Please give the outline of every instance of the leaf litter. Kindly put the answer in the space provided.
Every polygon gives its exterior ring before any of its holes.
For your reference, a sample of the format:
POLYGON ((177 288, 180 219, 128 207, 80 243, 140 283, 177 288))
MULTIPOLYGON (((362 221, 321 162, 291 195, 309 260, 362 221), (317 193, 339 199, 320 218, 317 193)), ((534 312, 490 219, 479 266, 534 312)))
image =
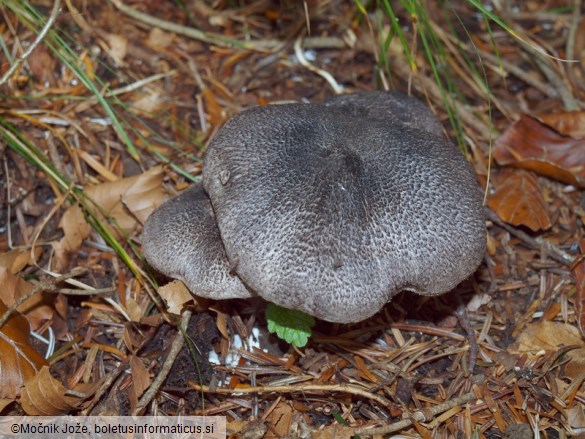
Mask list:
MULTIPOLYGON (((402 48, 386 40, 391 28, 388 18, 345 2, 307 2, 307 9, 261 2, 239 6, 193 2, 180 10, 172 2, 133 4, 118 1, 93 6, 80 14, 68 3, 69 13, 58 16, 57 27, 93 50, 76 49, 79 62, 115 107, 138 149, 127 150, 109 115, 55 54, 41 43, 21 68, 0 90, 12 111, 1 113, 93 202, 94 218, 74 200, 67 200, 51 179, 1 140, 4 171, 0 212, 7 225, 0 224, 0 314, 5 314, 20 295, 39 291, 11 313, 0 330, 1 414, 107 414, 152 413, 154 399, 159 413, 227 415, 230 434, 243 437, 349 437, 371 433, 432 437, 565 437, 585 432, 583 342, 585 292, 583 270, 585 151, 582 111, 566 111, 583 100, 580 66, 569 63, 551 66, 550 57, 539 60, 508 33, 497 34, 501 63, 487 57, 486 79, 496 106, 490 127, 485 120, 489 110, 476 75, 456 52, 448 53, 464 105, 457 100, 478 181, 488 188, 487 204, 497 215, 488 221, 489 253, 474 277, 450 294, 433 299, 403 294, 372 319, 351 326, 317 322, 307 347, 294 349, 268 333, 263 315, 265 304, 254 300, 194 304, 180 284, 156 277, 140 260, 140 229, 147 215, 166 198, 198 178, 207 141, 228 117, 250 106, 294 100, 317 101, 334 94, 323 73, 351 92, 387 83, 425 96, 444 119, 446 105, 418 46, 414 76, 402 48), (480 347, 474 371, 468 369, 469 344, 451 311, 463 300, 480 347), (173 357, 167 353, 184 337, 176 328, 176 314, 193 308, 186 334, 196 343, 173 357), (139 22, 144 16, 126 15, 124 5, 161 21, 145 30, 139 22), (243 342, 236 365, 225 361, 236 336, 243 342), (51 132, 56 141, 46 141, 48 128, 36 120, 63 115, 51 132), (156 389, 156 381, 167 362, 178 368, 156 389), (89 225, 100 221, 121 249, 89 225), (168 28, 167 22, 207 31, 203 34, 168 28), (66 274, 59 282, 47 282, 46 272, 66 274), (209 349, 221 359, 216 367, 206 362, 209 349), (489 140, 500 131, 493 148, 494 163, 490 163, 489 140), (395 61, 391 64, 377 47, 387 47, 395 61), (23 118, 14 111, 37 111, 35 118, 23 118), (259 349, 246 340, 258 333, 259 349), (297 40, 308 21, 312 32, 297 40), (56 346, 49 350, 51 332, 56 346), (31 329, 42 341, 30 338, 31 329), (48 361, 38 353, 48 351, 48 361)), ((578 14, 539 14, 559 2, 525 2, 516 15, 498 10, 514 21, 515 32, 527 41, 536 37, 557 52, 583 56, 579 38, 557 39, 560 30, 578 35, 584 21, 578 14)), ((451 2, 482 52, 493 52, 488 31, 464 2, 451 2)), ((3 31, 8 48, 17 47, 28 31, 5 9, 16 25, 3 31)), ((420 31, 410 14, 397 10, 407 32, 420 31)), ((444 29, 445 12, 431 4, 433 22, 444 29)), ((450 34, 439 34, 449 51, 455 50, 450 34)))

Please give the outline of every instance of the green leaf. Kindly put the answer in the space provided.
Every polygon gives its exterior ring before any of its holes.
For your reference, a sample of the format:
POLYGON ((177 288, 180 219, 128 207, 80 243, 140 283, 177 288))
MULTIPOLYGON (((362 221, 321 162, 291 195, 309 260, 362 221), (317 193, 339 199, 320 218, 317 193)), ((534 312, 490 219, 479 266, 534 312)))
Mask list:
POLYGON ((312 333, 311 327, 315 325, 315 319, 311 316, 300 311, 286 309, 271 303, 269 303, 266 310, 266 316, 268 323, 268 329, 271 333, 275 333, 280 338, 299 347, 303 347, 307 344, 308 340, 312 333))

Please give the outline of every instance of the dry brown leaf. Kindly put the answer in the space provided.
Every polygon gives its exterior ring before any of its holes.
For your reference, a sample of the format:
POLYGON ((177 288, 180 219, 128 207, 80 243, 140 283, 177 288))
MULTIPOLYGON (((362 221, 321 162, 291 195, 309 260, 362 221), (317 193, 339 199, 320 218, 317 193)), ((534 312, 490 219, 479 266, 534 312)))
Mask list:
MULTIPOLYGON (((165 198, 165 193, 162 187, 163 173, 162 167, 155 167, 139 175, 90 187, 85 190, 86 195, 90 198, 114 220, 123 232, 132 233, 138 224, 137 220, 143 223, 150 214, 165 198)), ((81 208, 76 205, 68 209, 63 216, 59 224, 65 235, 59 242, 52 244, 56 251, 71 251, 78 248, 91 231, 91 226, 86 222, 81 208)))
MULTIPOLYGON (((21 271, 25 267, 32 263, 32 256, 30 251, 28 250, 25 251, 17 249, 13 249, 5 253, 0 254, 0 267, 6 268, 11 274, 15 274, 21 271)), ((39 257, 42 251, 41 247, 36 247, 34 251, 35 255, 35 259, 39 257)))
POLYGON ((581 336, 578 329, 571 325, 563 323, 548 321, 542 321, 528 324, 518 338, 517 342, 512 345, 508 350, 511 354, 536 354, 542 351, 549 352, 557 352, 561 347, 568 346, 576 346, 577 348, 570 351, 566 354, 571 359, 565 366, 567 376, 574 378, 585 370, 585 341, 581 336))
POLYGON ((583 430, 585 431, 585 407, 580 404, 575 404, 574 406, 566 410, 568 424, 574 429, 583 430))
POLYGON ((134 113, 152 117, 161 111, 164 107, 167 101, 163 97, 162 91, 151 86, 146 92, 137 96, 137 99, 132 102, 131 108, 134 113))
POLYGON ((26 382, 22 390, 21 400, 20 400, 22 407, 28 415, 35 416, 48 416, 64 414, 78 407, 83 401, 83 399, 66 395, 67 390, 59 381, 52 377, 48 366, 43 366, 38 374, 26 382))
POLYGON ((495 188, 495 192, 488 197, 488 206, 497 213, 501 219, 510 224, 517 226, 522 225, 527 227, 534 231, 549 229, 552 225, 547 209, 545 200, 536 178, 532 172, 522 170, 502 169, 498 175, 493 177, 493 184, 495 188))
POLYGON ((209 308, 212 311, 216 312, 217 316, 216 320, 216 324, 219 331, 224 339, 229 340, 229 335, 227 327, 227 317, 226 313, 221 310, 219 306, 214 306, 209 308))
POLYGON ((172 44, 175 37, 175 33, 164 32, 159 28, 155 27, 150 31, 148 36, 145 42, 147 46, 159 51, 167 47, 172 44))
MULTIPOLYGON (((8 307, 12 306, 18 298, 25 295, 31 290, 32 286, 30 283, 15 275, 5 268, 0 265, 0 300, 8 307)), ((53 319, 53 309, 45 304, 45 297, 41 294, 36 294, 18 306, 17 310, 26 317, 33 330, 38 329, 45 321, 53 319)))
POLYGON ((158 293, 166 302, 168 307, 168 312, 173 314, 180 315, 184 304, 193 301, 194 298, 187 288, 184 283, 178 280, 175 280, 159 288, 158 293))
POLYGON ((266 439, 285 437, 289 433, 292 419, 293 411, 292 407, 288 403, 281 401, 270 414, 268 418, 274 429, 269 429, 265 436, 266 439), (277 435, 273 434, 277 432, 277 435))
POLYGON ((149 372, 140 358, 134 355, 129 355, 129 362, 131 371, 132 379, 133 386, 132 387, 133 397, 137 400, 151 384, 151 380, 149 372))
POLYGON ((338 424, 334 424, 325 427, 324 429, 313 432, 313 439, 351 439, 354 435, 354 431, 352 428, 344 426, 338 424))
POLYGON ((494 151, 494 157, 500 165, 511 165, 531 170, 539 174, 554 178, 567 183, 580 186, 585 186, 585 139, 574 139, 563 136, 533 118, 523 115, 520 119, 505 131, 495 144, 494 151))
POLYGON ((109 34, 104 35, 109 47, 104 48, 107 52, 117 64, 121 64, 127 53, 128 45, 128 41, 126 37, 122 35, 114 34, 109 34))
POLYGON ((564 346, 577 345, 585 347, 585 342, 581 337, 577 329, 573 326, 568 324, 549 321, 541 321, 528 324, 514 345, 514 348, 507 351, 518 354, 525 353, 530 353, 534 354, 542 350, 552 352, 556 352, 558 348, 564 346))
POLYGON ((575 264, 572 270, 572 273, 575 279, 576 289, 574 304, 578 327, 583 337, 585 337, 585 240, 581 239, 579 242, 581 256, 581 260, 575 264))
POLYGON ((571 111, 569 112, 562 112, 551 114, 544 114, 537 116, 538 120, 565 136, 576 138, 581 138, 585 137, 585 111, 571 111))
MULTIPOLYGON (((13 400, 20 395, 23 384, 28 380, 35 376, 40 369, 47 364, 46 360, 32 347, 29 341, 30 328, 28 322, 22 315, 13 313, 9 319, 0 329, 0 398, 13 400)), ((0 300, 0 316, 4 314, 9 308, 0 300)))

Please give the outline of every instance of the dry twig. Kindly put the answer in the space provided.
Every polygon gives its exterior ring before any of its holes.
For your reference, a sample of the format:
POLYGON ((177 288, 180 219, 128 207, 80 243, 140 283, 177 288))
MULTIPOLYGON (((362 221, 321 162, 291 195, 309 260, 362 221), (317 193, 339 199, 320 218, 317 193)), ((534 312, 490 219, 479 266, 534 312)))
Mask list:
POLYGON ((17 59, 3 76, 0 80, 0 85, 4 84, 17 68, 21 64, 27 59, 45 37, 48 32, 57 18, 59 14, 60 10, 60 0, 55 0, 51 13, 45 24, 42 29, 37 36, 34 42, 33 42, 22 56, 17 59))

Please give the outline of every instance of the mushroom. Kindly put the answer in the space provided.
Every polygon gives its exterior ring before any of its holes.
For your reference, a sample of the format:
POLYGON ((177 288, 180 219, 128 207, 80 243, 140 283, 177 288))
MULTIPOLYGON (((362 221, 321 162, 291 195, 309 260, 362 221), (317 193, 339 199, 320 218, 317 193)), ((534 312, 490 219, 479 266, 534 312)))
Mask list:
POLYGON ((204 191, 201 183, 195 183, 175 197, 162 204, 149 216, 145 224, 142 239, 142 248, 144 256, 152 267, 168 276, 183 281, 191 292, 200 296, 214 299, 247 298, 253 295, 236 275, 230 273, 229 262, 225 253, 209 198, 204 191))
POLYGON ((442 138, 442 125, 425 105, 413 98, 382 91, 335 97, 320 104, 290 104, 251 108, 230 119, 211 141, 204 164, 203 189, 198 184, 159 207, 147 221, 143 238, 144 254, 152 266, 166 275, 182 279, 193 293, 212 298, 249 297, 256 294, 283 307, 300 310, 327 321, 346 323, 369 318, 402 289, 424 295, 437 295, 450 290, 475 271, 485 252, 485 228, 481 196, 471 167, 455 145, 442 138))

